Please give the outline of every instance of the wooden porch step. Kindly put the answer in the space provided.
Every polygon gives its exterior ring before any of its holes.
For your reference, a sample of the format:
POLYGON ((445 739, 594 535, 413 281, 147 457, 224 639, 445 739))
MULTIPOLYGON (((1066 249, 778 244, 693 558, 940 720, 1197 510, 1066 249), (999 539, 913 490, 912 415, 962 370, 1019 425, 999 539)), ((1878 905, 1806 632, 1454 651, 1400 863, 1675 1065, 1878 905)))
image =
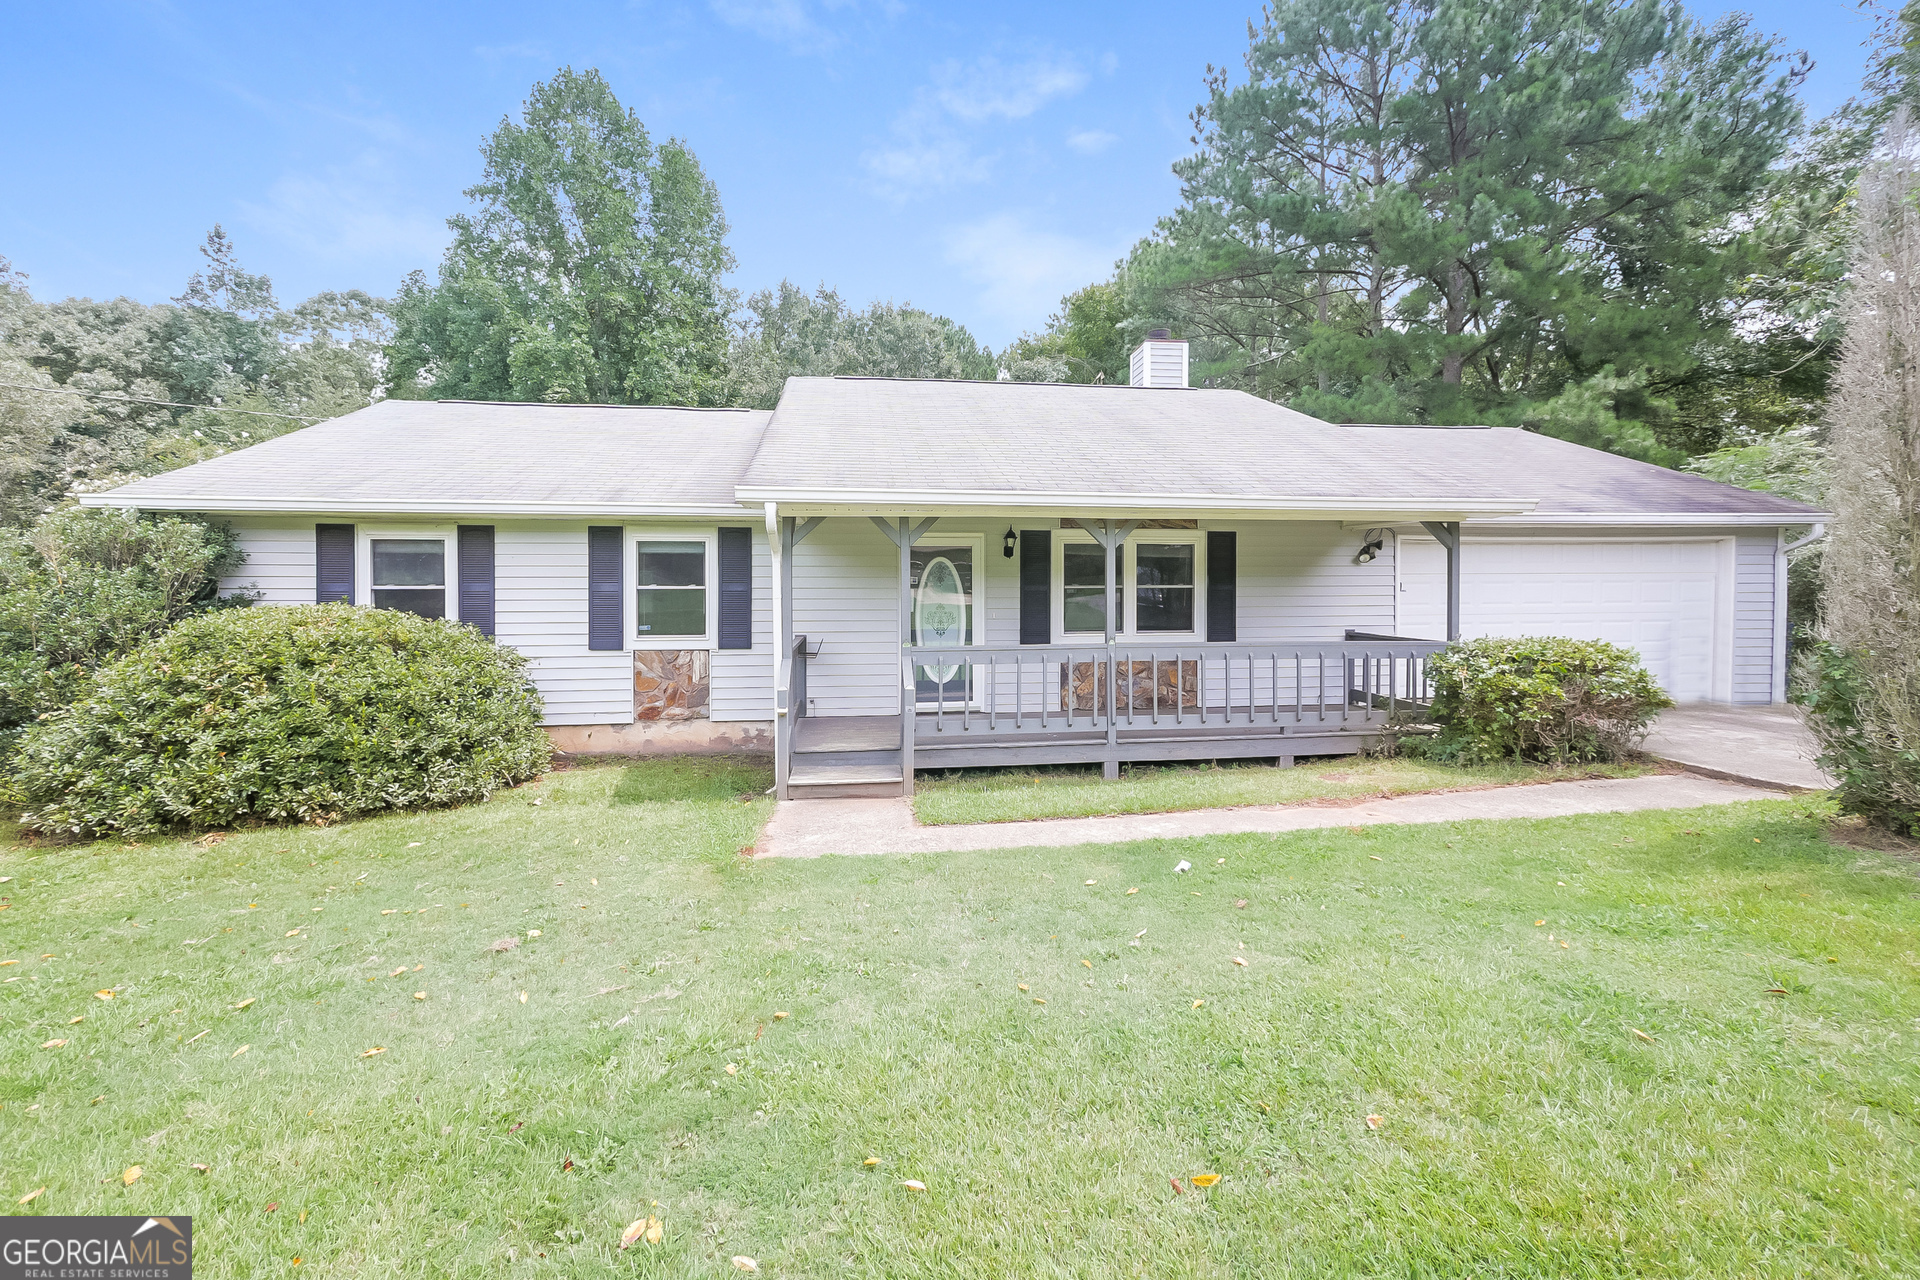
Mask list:
MULTIPOLYGON (((789 796, 796 799, 821 798, 888 798, 904 795, 903 771, 897 750, 889 760, 864 759, 823 761, 799 755, 795 755, 788 777, 789 796)), ((877 755, 882 753, 856 753, 863 756, 877 755)))

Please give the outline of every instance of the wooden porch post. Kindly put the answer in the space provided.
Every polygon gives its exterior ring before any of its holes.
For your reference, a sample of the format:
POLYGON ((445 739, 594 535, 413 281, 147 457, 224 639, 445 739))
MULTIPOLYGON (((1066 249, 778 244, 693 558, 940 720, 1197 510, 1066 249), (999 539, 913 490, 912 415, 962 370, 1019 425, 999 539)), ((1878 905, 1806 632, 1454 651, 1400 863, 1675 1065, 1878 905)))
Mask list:
POLYGON ((1460 522, 1421 521, 1422 525, 1445 549, 1447 560, 1447 639, 1450 644, 1460 639, 1461 570, 1460 561, 1460 522))
POLYGON ((791 572, 792 518, 779 519, 776 503, 765 503, 764 507, 771 562, 774 613, 773 694, 775 793, 777 801, 788 799, 793 724, 790 712, 792 628, 791 605, 791 572))
POLYGON ((916 699, 916 686, 911 652, 911 551, 916 539, 909 518, 901 516, 898 526, 899 601, 901 648, 901 761, 903 794, 910 798, 914 793, 914 747, 916 699))

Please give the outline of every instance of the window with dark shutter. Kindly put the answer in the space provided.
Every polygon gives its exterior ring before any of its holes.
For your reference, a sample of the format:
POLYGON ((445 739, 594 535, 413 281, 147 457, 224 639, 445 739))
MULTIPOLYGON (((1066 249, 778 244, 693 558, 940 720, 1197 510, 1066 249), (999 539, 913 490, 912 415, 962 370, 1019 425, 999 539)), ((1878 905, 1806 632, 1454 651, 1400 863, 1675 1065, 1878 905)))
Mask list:
POLYGON ((1215 530, 1207 533, 1208 562, 1207 585, 1207 639, 1211 642, 1237 642, 1237 534, 1233 531, 1215 530))
POLYGON ((588 649, 593 650, 619 650, 624 647, 623 626, 623 532, 620 526, 589 526, 587 530, 588 554, 588 649))
POLYGON ((752 649, 752 529, 747 527, 721 527, 718 531, 718 649, 752 649))
POLYGON ((493 526, 462 525, 457 528, 458 594, 458 612, 461 621, 472 626, 491 638, 495 633, 495 530, 493 526))
POLYGON ((1020 644, 1049 644, 1052 638, 1051 605, 1051 532, 1047 530, 1023 530, 1019 536, 1020 591, 1020 644))
POLYGON ((315 533, 316 603, 345 602, 352 604, 354 597, 355 526, 350 524, 317 524, 315 533))

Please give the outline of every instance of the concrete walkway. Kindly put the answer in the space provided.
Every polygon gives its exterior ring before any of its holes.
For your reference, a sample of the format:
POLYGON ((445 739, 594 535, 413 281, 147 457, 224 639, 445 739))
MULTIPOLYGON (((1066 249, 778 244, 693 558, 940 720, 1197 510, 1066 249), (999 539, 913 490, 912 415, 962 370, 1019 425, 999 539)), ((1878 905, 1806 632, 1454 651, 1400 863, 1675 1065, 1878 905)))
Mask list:
POLYGON ((1693 775, 1675 774, 1426 794, 1337 805, 1260 806, 1168 813, 943 826, 917 826, 907 799, 806 800, 781 802, 756 846, 756 857, 809 857, 830 854, 896 854, 1062 846, 1384 824, 1413 824, 1688 808, 1779 797, 1782 792, 1693 775))
POLYGON ((1813 761, 1819 750, 1798 709, 1790 706, 1740 707, 1703 703, 1679 706, 1662 713, 1643 747, 1650 754, 1708 775, 1745 783, 1791 790, 1822 790, 1834 784, 1813 761))

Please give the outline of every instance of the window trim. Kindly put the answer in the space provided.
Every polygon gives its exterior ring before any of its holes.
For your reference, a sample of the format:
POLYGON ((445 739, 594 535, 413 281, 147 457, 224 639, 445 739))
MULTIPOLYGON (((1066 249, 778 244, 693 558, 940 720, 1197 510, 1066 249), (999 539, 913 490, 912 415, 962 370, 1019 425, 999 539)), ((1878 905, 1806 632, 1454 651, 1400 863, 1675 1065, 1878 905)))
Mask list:
POLYGON ((718 526, 690 530, 656 526, 623 526, 622 623, 624 647, 628 652, 701 649, 715 651, 718 643, 718 526), (701 635, 641 638, 635 629, 638 621, 638 544, 643 541, 702 542, 705 548, 706 607, 705 630, 701 635))
POLYGON ((443 547, 443 591, 445 595, 445 620, 460 622, 459 608, 457 526, 436 524, 417 526, 356 526, 354 604, 372 608, 374 587, 371 563, 371 545, 373 541, 391 539, 440 540, 443 547))
MULTIPOLYGON (((1135 529, 1122 546, 1118 574, 1117 591, 1122 594, 1124 628, 1115 631, 1116 639, 1135 644, 1163 640, 1177 644, 1203 643, 1207 632, 1207 529, 1135 529), (1140 542, 1194 546, 1194 626, 1192 630, 1143 632, 1138 630, 1136 545, 1140 542)), ((1053 643, 1064 645, 1104 644, 1104 632, 1069 632, 1065 630, 1064 587, 1064 549, 1066 544, 1099 545, 1094 538, 1083 529, 1061 529, 1054 531, 1050 583, 1053 643)))

